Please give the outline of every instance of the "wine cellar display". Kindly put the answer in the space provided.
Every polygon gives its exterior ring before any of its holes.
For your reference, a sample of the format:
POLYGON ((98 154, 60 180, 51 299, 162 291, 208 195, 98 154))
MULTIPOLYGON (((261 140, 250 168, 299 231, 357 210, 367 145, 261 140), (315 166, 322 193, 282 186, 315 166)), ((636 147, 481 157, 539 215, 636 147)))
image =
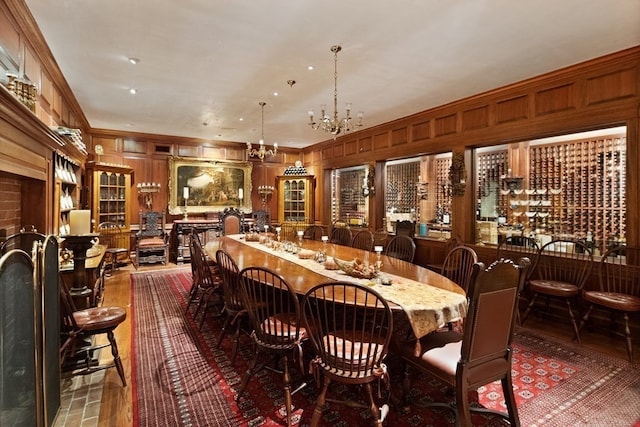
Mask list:
POLYGON ((334 170, 332 174, 332 223, 341 222, 353 226, 361 226, 366 227, 369 223, 367 200, 363 190, 366 186, 367 170, 363 165, 358 167, 334 170))
MULTIPOLYGON (((515 233, 537 236, 540 241, 562 236, 585 241, 593 249, 600 253, 610 244, 624 241, 626 226, 626 137, 619 135, 614 135, 543 144, 530 144, 526 150, 527 161, 523 163, 524 169, 515 171, 508 166, 509 150, 515 150, 517 146, 485 152, 476 152, 476 173, 478 208, 477 217, 479 223, 495 222, 504 234, 515 233)), ((478 236, 476 240, 486 242, 486 237, 478 236)))

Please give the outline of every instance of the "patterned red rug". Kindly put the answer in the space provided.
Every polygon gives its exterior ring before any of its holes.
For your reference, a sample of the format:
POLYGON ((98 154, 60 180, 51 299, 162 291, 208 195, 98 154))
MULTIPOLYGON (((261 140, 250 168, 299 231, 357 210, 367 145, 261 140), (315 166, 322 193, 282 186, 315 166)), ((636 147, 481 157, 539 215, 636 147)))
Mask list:
MULTIPOLYGON (((186 299, 191 283, 190 269, 186 267, 155 272, 135 273, 131 275, 132 315, 132 365, 135 426, 285 426, 283 400, 278 375, 268 370, 262 371, 250 382, 247 395, 235 402, 236 389, 253 353, 249 337, 243 337, 234 368, 229 359, 231 340, 224 339, 220 349, 213 348, 222 323, 218 318, 208 318, 201 333, 191 311, 185 315, 186 299)), ((632 426, 640 420, 640 366, 631 364, 624 360, 598 354, 570 344, 558 342, 523 329, 514 338, 513 377, 520 418, 523 426, 632 426)), ((424 409, 412 405, 409 414, 401 414, 393 405, 385 424, 391 426, 449 426, 455 420, 449 411, 424 409)), ((324 423, 333 427, 370 425, 370 411, 332 404, 324 411, 324 423)), ((412 401, 423 402, 452 400, 446 387, 434 379, 418 376, 412 381, 412 401)), ((308 425, 317 393, 316 385, 312 383, 293 396, 296 423, 301 426, 308 425)), ((499 384, 489 384, 470 396, 476 405, 500 409, 504 407, 499 384)), ((389 363, 393 397, 398 395, 402 378, 399 362, 390 356, 389 363)), ((500 418, 474 415, 474 425, 486 426, 507 425, 500 418)), ((359 396, 358 390, 343 385, 333 389, 342 396, 359 396)), ((303 381, 299 373, 293 381, 303 381)))

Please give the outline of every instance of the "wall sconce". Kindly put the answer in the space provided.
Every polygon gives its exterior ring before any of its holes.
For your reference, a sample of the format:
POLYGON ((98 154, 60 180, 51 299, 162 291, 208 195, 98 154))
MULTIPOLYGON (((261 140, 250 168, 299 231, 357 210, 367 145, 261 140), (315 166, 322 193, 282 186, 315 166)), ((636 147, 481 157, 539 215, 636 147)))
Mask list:
POLYGON ((137 188, 139 195, 144 198, 144 202, 146 206, 149 211, 152 207, 152 194, 160 191, 161 184, 153 182, 149 183, 146 182, 142 183, 138 183, 137 188))
POLYGON ((268 201, 275 189, 275 187, 267 185, 260 185, 262 186, 258 186, 258 190, 257 191, 261 198, 261 203, 263 207, 265 209, 268 202, 268 201))
POLYGON ((466 188, 466 172, 463 153, 453 153, 452 159, 452 163, 450 169, 449 176, 452 188, 452 196, 463 196, 465 192, 466 188))
POLYGON ((426 182, 418 182, 416 186, 417 186, 417 194, 419 199, 423 200, 427 200, 428 198, 428 183, 426 182))
POLYGON ((364 197, 371 196, 375 196, 375 166, 370 165, 367 170, 366 176, 363 181, 363 185, 362 192, 364 197))

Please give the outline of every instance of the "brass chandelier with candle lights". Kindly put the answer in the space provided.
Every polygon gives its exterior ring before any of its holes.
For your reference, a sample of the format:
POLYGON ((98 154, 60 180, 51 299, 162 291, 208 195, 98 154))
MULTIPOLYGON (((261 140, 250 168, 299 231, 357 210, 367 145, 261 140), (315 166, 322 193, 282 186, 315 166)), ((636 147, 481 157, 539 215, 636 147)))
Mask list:
POLYGON ((261 127, 261 138, 259 141, 259 148, 257 149, 253 148, 251 143, 247 141, 247 152, 248 156, 253 157, 258 157, 262 161, 264 161, 265 156, 269 155, 272 156, 276 156, 278 146, 275 142, 272 149, 267 149, 264 144, 264 107, 266 103, 262 101, 259 104, 262 110, 261 112, 262 116, 261 127))
POLYGON ((346 103, 346 117, 338 119, 337 103, 338 105, 337 94, 337 80, 338 76, 337 69, 337 57, 342 48, 338 45, 333 45, 330 49, 334 54, 334 105, 333 118, 326 114, 326 104, 321 104, 321 115, 319 123, 314 121, 314 111, 309 111, 309 124, 314 130, 321 129, 333 135, 334 139, 340 134, 346 133, 352 130, 356 127, 362 126, 363 113, 361 110, 357 115, 357 122, 354 123, 351 116, 351 103, 346 103))

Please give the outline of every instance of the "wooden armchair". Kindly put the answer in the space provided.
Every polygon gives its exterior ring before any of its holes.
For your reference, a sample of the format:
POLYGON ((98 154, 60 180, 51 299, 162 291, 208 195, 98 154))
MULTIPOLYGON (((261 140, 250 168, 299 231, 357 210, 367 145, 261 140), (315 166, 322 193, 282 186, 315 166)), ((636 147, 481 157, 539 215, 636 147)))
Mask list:
POLYGON ((148 212, 140 212, 139 221, 140 229, 136 235, 135 261, 134 266, 137 268, 140 264, 161 262, 166 265, 168 258, 168 250, 169 246, 168 239, 168 235, 165 231, 165 226, 166 216, 165 212, 150 211, 148 212))

